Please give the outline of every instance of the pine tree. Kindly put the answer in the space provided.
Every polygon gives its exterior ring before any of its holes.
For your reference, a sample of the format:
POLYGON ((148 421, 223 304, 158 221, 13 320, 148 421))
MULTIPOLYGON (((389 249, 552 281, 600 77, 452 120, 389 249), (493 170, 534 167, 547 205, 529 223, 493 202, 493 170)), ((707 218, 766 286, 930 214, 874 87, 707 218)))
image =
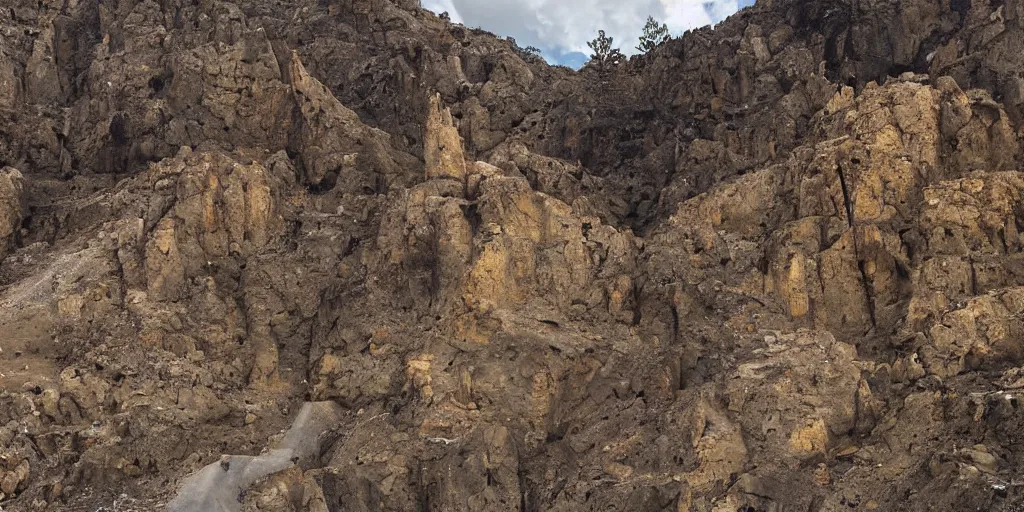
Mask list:
POLYGON ((606 36, 605 30, 599 30, 599 34, 597 38, 587 43, 593 52, 590 58, 598 64, 602 69, 607 65, 619 65, 625 58, 618 48, 612 48, 613 38, 606 36))
POLYGON ((649 16, 640 39, 640 44, 635 48, 640 52, 645 54, 649 52, 657 46, 669 38, 668 28, 666 24, 660 24, 651 16, 649 16))

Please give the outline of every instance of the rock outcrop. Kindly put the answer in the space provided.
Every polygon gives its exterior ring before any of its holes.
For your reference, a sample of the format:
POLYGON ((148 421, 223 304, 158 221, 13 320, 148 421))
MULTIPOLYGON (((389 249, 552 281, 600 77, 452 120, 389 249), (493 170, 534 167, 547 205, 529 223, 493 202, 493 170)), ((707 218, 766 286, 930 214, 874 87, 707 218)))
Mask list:
POLYGON ((0 263, 15 246, 20 233, 23 214, 22 196, 24 184, 24 177, 18 170, 11 167, 0 168, 0 263))
POLYGON ((436 17, 410 1, 53 3, 18 0, 0 12, 0 427, 0 507, 7 510, 189 510, 216 502, 249 512, 366 510, 519 511, 1015 510, 1023 495, 1024 363, 1024 177, 1022 163, 1024 3, 1000 2, 764 0, 718 25, 689 32, 617 67, 574 71, 522 57, 514 43, 436 17))

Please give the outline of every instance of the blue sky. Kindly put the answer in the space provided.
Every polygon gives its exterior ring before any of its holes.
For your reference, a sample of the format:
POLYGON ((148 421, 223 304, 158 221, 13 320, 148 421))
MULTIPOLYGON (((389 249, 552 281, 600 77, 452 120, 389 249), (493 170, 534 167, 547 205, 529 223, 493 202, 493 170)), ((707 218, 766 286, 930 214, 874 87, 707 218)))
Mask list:
POLYGON ((586 42, 596 37, 597 31, 602 29, 614 39, 614 44, 628 55, 633 54, 647 16, 650 15, 667 24, 672 35, 679 35, 687 30, 719 22, 743 7, 753 4, 754 0, 422 0, 423 7, 438 13, 448 12, 452 20, 470 27, 479 27, 501 36, 513 36, 521 47, 536 46, 550 62, 577 68, 587 60, 589 53, 586 42))

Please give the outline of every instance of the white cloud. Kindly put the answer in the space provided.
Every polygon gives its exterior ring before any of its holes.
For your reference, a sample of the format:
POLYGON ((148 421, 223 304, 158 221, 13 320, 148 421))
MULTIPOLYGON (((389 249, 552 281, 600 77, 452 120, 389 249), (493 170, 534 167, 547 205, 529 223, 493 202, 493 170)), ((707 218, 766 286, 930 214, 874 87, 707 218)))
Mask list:
MULTIPOLYGON (((662 5, 666 13, 664 23, 668 24, 672 33, 677 34, 684 32, 689 29, 703 26, 714 23, 711 13, 701 0, 661 0, 662 5)), ((730 2, 714 2, 714 4, 728 3, 730 2)))
MULTIPOLYGON (((737 11, 740 7, 738 0, 718 0, 707 3, 707 10, 713 23, 717 23, 737 11)), ((694 3, 696 2, 687 1, 687 3, 694 3)), ((753 4, 751 0, 748 4, 753 4)))
POLYGON ((459 23, 464 23, 460 15, 452 3, 452 0, 423 0, 422 5, 423 8, 427 9, 439 14, 443 12, 448 12, 452 22, 459 23))
POLYGON ((737 9, 737 0, 477 0, 424 0, 423 6, 436 12, 448 11, 453 21, 461 20, 466 26, 482 28, 498 35, 515 37, 521 46, 532 45, 546 50, 590 52, 585 43, 594 38, 602 28, 625 54, 635 53, 635 48, 648 14, 667 23, 671 32, 677 35, 687 30, 720 21, 737 9))

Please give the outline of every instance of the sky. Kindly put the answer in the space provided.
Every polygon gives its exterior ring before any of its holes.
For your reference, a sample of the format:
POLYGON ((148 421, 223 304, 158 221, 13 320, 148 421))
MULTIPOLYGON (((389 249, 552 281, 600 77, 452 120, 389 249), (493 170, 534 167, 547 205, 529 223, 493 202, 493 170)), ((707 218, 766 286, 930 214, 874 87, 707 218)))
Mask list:
POLYGON ((422 0, 422 6, 437 13, 448 12, 453 22, 462 23, 468 27, 478 27, 503 37, 508 36, 514 37, 520 47, 537 46, 549 62, 579 68, 588 58, 590 50, 586 45, 602 29, 614 39, 613 46, 618 47, 627 55, 633 54, 643 27, 649 15, 668 25, 671 34, 680 35, 687 30, 719 22, 743 7, 753 4, 753 0, 422 0))

